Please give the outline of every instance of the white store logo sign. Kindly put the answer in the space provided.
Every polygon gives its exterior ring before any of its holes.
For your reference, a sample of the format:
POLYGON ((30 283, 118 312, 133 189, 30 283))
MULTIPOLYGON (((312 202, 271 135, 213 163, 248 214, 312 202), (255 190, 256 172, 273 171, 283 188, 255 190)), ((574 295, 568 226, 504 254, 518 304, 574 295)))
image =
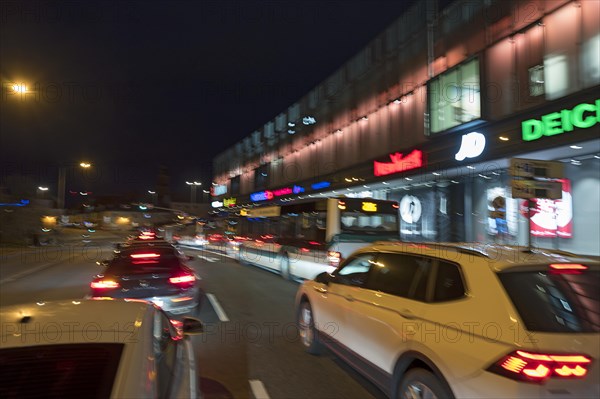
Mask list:
POLYGON ((477 157, 482 154, 485 148, 486 143, 486 139, 484 135, 480 133, 476 132, 472 132, 462 136, 461 146, 458 152, 455 156, 455 160, 461 161, 467 158, 473 158, 477 157))

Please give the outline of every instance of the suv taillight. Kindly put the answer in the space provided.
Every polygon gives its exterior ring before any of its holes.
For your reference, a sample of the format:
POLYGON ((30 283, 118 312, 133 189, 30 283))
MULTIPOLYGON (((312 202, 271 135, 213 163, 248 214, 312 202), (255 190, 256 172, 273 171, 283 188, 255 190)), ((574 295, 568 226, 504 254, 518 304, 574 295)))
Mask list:
POLYGON ((531 382, 543 382, 549 378, 583 378, 587 373, 591 363, 591 359, 585 355, 575 354, 566 355, 564 354, 547 354, 527 352, 518 350, 507 355, 491 366, 488 370, 495 373, 514 379, 531 382))
POLYGON ((327 258, 329 262, 329 265, 337 267, 340 263, 342 259, 341 254, 340 252, 334 251, 328 251, 327 254, 327 258))

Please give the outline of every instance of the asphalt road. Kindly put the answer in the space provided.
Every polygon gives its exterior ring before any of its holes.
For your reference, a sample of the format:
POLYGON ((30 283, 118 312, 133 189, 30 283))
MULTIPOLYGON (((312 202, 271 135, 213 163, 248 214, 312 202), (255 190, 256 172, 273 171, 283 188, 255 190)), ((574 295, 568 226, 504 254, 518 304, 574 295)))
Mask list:
MULTIPOLYGON (((384 394, 330 353, 315 356, 305 353, 300 343, 294 320, 295 316, 294 301, 298 283, 284 280, 279 276, 256 267, 241 265, 226 256, 214 252, 185 249, 186 253, 195 257, 190 263, 201 277, 206 294, 199 315, 205 325, 205 334, 192 337, 198 360, 201 389, 206 399, 249 398, 325 398, 329 399, 384 398, 384 394)), ((29 248, 0 255, 0 304, 5 305, 35 301, 83 298, 87 293, 92 276, 101 270, 94 261, 109 258, 111 251, 110 238, 83 245, 79 243, 49 248, 29 248)))

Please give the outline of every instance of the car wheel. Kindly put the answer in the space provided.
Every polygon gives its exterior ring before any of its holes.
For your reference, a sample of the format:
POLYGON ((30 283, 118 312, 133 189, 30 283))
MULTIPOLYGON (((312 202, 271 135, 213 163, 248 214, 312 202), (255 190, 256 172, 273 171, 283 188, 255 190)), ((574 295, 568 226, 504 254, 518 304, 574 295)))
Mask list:
POLYGON ((281 275, 284 279, 288 280, 290 279, 289 264, 289 259, 287 255, 284 254, 280 256, 280 271, 281 275))
POLYGON ((317 331, 315 327, 311 305, 308 301, 303 301, 300 306, 298 312, 298 325, 300 342, 308 353, 315 354, 319 354, 321 351, 321 346, 318 340, 317 331))
POLYGON ((402 379, 399 385, 397 399, 449 399, 454 397, 452 394, 436 376, 427 370, 419 368, 415 368, 407 372, 402 379))

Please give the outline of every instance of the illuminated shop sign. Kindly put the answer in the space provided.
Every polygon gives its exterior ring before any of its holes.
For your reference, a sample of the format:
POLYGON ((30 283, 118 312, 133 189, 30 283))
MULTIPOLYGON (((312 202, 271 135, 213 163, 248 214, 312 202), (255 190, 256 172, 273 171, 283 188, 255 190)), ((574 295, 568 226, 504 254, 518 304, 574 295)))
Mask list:
POLYGON ((231 207, 235 206, 237 202, 236 198, 232 198, 227 198, 223 199, 223 205, 226 207, 231 207))
POLYGON ((259 201, 270 200, 274 198, 273 192, 266 190, 268 191, 264 191, 253 193, 250 196, 251 200, 255 202, 259 201))
POLYGON ((269 190, 253 193, 250 196, 251 200, 255 202, 259 201, 270 200, 276 197, 287 195, 303 193, 305 191, 304 187, 295 185, 292 187, 287 187, 278 189, 271 191, 269 190))
POLYGON ((227 186, 225 185, 219 185, 211 187, 213 197, 214 196, 222 195, 227 193, 227 186))
POLYGON ((366 212, 377 212, 377 204, 372 202, 363 202, 362 205, 362 210, 366 212))
POLYGON ((380 162, 374 161, 374 176, 382 176, 422 167, 424 166, 423 158, 423 154, 421 150, 414 150, 404 157, 402 153, 395 153, 389 155, 391 162, 380 162))
POLYGON ((313 190, 317 190, 330 187, 331 185, 331 183, 327 181, 323 181, 321 182, 315 183, 311 185, 311 187, 313 190))
MULTIPOLYGON (((537 237, 548 237, 573 238, 573 232, 572 221, 573 215, 572 196, 570 180, 566 179, 556 180, 562 183, 562 197, 560 200, 544 199, 532 199, 534 205, 531 211, 530 224, 531 234, 537 237)), ((520 209, 523 216, 527 218, 529 216, 527 211, 528 205, 526 201, 522 201, 520 209)))
POLYGON ((224 205, 223 202, 219 201, 213 201, 211 204, 212 207, 214 208, 218 208, 223 206, 224 205))
POLYGON ((580 104, 569 110, 565 109, 558 112, 554 112, 543 116, 539 119, 530 119, 522 122, 522 139, 525 141, 531 141, 536 140, 544 136, 551 136, 571 131, 575 128, 590 128, 600 122, 600 100, 596 100, 594 104, 584 103, 580 104))
POLYGON ((461 161, 467 158, 473 158, 477 157, 482 154, 485 148, 486 143, 486 139, 484 135, 480 133, 476 132, 472 132, 462 136, 461 146, 457 154, 455 154, 455 160, 461 161))

